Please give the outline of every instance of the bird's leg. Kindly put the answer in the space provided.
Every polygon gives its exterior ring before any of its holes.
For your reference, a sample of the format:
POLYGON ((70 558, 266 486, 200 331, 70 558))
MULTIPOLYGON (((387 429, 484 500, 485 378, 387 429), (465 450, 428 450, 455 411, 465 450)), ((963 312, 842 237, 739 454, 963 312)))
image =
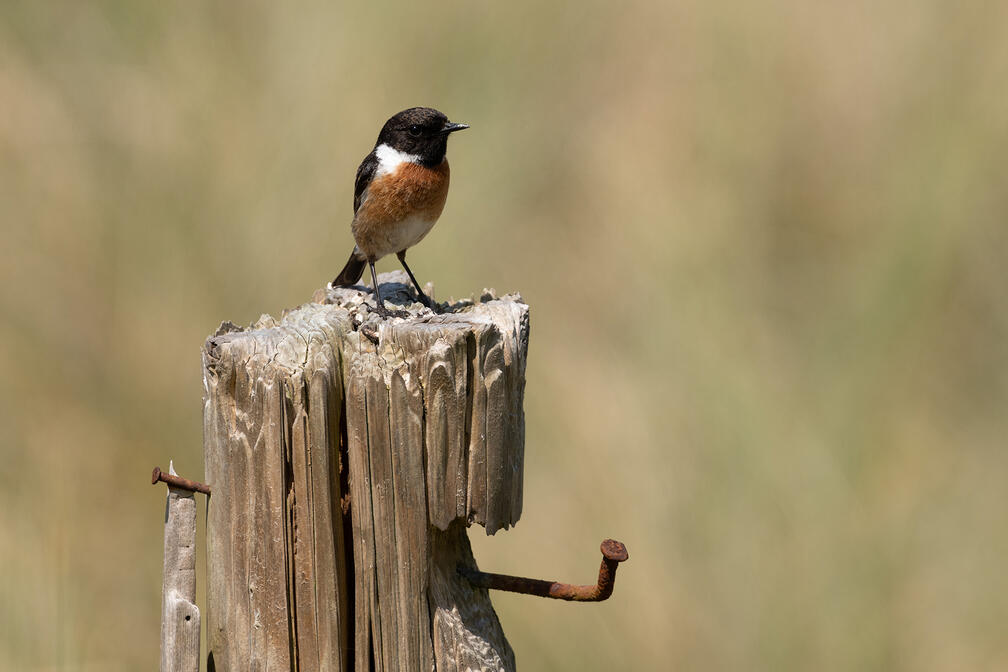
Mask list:
POLYGON ((397 257, 411 280, 417 292, 419 300, 426 306, 436 313, 441 313, 440 306, 427 296, 423 291, 417 280, 406 262, 406 249, 397 253, 397 257))
POLYGON ((376 300, 378 313, 382 316, 383 319, 387 319, 389 316, 380 294, 375 265, 373 261, 369 260, 368 262, 371 271, 373 282, 373 290, 376 300))

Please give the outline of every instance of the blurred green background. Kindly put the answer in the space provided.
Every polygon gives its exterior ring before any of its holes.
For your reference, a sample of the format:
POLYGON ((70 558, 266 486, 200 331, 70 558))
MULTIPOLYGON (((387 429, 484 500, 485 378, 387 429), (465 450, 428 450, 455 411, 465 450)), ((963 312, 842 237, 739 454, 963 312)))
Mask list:
POLYGON ((224 318, 244 324, 305 301, 340 269, 349 251, 353 173, 388 115, 411 105, 432 105, 473 127, 450 142, 454 186, 439 226, 410 256, 413 268, 445 298, 482 290, 520 291, 532 307, 524 515, 518 527, 489 538, 472 529, 477 559, 490 570, 580 582, 594 579, 600 539, 616 536, 631 550, 610 603, 580 606, 496 593, 494 600, 521 670, 1008 670, 1008 452, 1008 92, 1008 3, 925 0, 835 3, 716 1, 359 3, 7 1, 0 5, 0 566, 0 670, 151 670, 158 660, 164 491, 148 485, 150 469, 173 458, 181 475, 202 478, 200 345, 224 318))

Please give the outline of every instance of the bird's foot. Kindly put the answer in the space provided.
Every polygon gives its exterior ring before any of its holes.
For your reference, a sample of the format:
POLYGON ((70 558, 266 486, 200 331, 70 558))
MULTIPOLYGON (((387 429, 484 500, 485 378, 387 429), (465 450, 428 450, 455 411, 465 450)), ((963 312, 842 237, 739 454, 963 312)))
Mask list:
POLYGON ((410 318, 410 313, 405 310, 390 310, 380 303, 378 303, 375 309, 383 321, 392 317, 404 318, 410 318))
POLYGON ((418 301, 437 314, 441 314, 444 312, 442 307, 423 292, 418 292, 418 301))

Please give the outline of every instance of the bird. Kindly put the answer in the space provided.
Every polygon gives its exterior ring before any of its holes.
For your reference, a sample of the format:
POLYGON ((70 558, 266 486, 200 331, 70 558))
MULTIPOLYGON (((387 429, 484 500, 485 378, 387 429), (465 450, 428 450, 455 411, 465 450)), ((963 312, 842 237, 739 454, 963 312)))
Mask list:
POLYGON ((445 205, 449 185, 450 173, 446 153, 448 135, 470 127, 466 124, 450 122, 445 114, 433 108, 413 107, 395 114, 384 123, 373 149, 362 161, 356 172, 354 199, 354 216, 351 225, 355 246, 344 268, 332 282, 333 287, 352 286, 361 279, 365 266, 370 266, 378 313, 385 319, 389 316, 379 291, 375 263, 387 255, 395 253, 416 289, 420 301, 437 313, 439 308, 423 291, 406 261, 407 250, 421 241, 436 223, 445 205))

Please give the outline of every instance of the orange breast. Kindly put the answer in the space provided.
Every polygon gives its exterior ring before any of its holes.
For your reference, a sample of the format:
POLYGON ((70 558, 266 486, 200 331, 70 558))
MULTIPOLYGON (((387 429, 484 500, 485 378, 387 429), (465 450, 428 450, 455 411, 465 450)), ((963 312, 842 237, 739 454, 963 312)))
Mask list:
POLYGON ((400 250, 418 242, 440 216, 445 204, 448 190, 450 174, 448 162, 444 160, 440 165, 432 168, 408 162, 399 165, 395 172, 377 178, 369 185, 366 196, 355 216, 352 227, 353 233, 358 246, 369 258, 375 259, 400 250))

